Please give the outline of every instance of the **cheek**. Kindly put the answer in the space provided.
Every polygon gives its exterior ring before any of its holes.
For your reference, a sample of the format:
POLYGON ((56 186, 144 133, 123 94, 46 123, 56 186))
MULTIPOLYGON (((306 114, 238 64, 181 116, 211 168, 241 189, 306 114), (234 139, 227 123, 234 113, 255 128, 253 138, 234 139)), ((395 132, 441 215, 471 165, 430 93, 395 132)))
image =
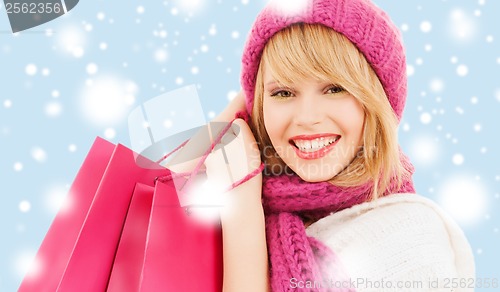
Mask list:
POLYGON ((272 142, 274 142, 277 136, 277 135, 280 131, 281 126, 280 123, 280 116, 277 110, 271 105, 265 101, 264 100, 263 107, 263 113, 264 125, 267 132, 272 142))
POLYGON ((365 113, 360 103, 353 98, 347 102, 339 113, 340 119, 336 120, 341 121, 343 129, 345 133, 349 138, 349 143, 359 146, 362 141, 364 127, 365 113))

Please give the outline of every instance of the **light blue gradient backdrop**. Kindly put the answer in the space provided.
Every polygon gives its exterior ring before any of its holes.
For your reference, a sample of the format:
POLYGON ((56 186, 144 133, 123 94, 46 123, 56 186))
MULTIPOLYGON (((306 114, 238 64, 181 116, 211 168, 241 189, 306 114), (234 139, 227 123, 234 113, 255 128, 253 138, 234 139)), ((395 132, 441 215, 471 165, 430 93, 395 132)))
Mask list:
MULTIPOLYGON (((0 291, 15 291, 22 278, 23 268, 36 251, 56 213, 57 203, 71 183, 96 135, 103 136, 116 143, 130 144, 127 126, 127 114, 136 106, 165 92, 191 84, 197 85, 202 106, 208 119, 220 112, 239 88, 240 60, 244 41, 254 18, 265 2, 261 0, 237 1, 222 0, 176 1, 82 1, 68 15, 15 36, 11 33, 5 8, 0 9, 0 198, 0 291), (203 5, 190 13, 182 4, 197 2, 203 5)), ((441 203, 457 220, 471 243, 476 260, 478 278, 500 278, 500 255, 499 140, 498 136, 500 96, 500 29, 498 25, 499 1, 399 1, 375 0, 403 31, 410 74, 408 100, 400 131, 400 144, 416 166, 415 181, 418 192, 441 203)))

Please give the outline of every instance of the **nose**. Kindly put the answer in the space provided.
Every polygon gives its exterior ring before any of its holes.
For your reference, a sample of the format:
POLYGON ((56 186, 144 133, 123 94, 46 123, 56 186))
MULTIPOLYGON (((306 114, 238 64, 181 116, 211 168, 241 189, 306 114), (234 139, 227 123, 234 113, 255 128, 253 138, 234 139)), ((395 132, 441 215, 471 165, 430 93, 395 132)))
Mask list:
POLYGON ((314 96, 309 95, 307 96, 302 96, 296 104, 296 113, 294 117, 296 125, 300 126, 305 127, 313 126, 320 123, 324 118, 324 109, 320 104, 319 100, 315 99, 314 96))

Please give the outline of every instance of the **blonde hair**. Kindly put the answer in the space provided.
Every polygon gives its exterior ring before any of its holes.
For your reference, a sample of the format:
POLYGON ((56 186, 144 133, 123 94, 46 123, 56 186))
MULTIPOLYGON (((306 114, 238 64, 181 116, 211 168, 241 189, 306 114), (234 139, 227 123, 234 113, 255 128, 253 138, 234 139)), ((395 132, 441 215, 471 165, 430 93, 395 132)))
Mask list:
POLYGON ((273 148, 269 137, 264 126, 263 107, 264 84, 263 86, 263 70, 271 70, 274 79, 282 85, 289 86, 305 78, 312 78, 340 85, 356 98, 363 107, 365 114, 365 121, 363 133, 363 147, 347 167, 330 180, 331 183, 340 186, 356 186, 369 182, 373 183, 371 198, 375 199, 386 191, 394 178, 399 186, 403 177, 409 176, 401 164, 397 136, 397 128, 398 122, 378 77, 363 55, 346 37, 323 25, 298 23, 290 26, 276 33, 269 41, 264 49, 257 75, 253 110, 250 124, 261 150, 262 159, 266 164, 266 170, 272 173, 277 169, 289 169, 273 148))

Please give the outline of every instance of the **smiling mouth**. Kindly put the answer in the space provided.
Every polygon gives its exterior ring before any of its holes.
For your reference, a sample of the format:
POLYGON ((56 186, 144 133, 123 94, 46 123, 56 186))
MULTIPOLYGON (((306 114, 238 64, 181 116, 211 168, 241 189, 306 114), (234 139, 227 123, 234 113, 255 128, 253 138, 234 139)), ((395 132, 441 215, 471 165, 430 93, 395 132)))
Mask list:
POLYGON ((307 140, 297 139, 291 140, 292 144, 301 151, 306 152, 314 152, 333 144, 339 140, 341 136, 337 136, 333 137, 324 137, 316 138, 312 140, 307 140))
POLYGON ((323 135, 319 135, 305 136, 296 136, 289 140, 289 143, 293 146, 296 153, 300 158, 307 159, 315 159, 320 158, 324 156, 331 150, 332 150, 341 137, 340 135, 323 135))

